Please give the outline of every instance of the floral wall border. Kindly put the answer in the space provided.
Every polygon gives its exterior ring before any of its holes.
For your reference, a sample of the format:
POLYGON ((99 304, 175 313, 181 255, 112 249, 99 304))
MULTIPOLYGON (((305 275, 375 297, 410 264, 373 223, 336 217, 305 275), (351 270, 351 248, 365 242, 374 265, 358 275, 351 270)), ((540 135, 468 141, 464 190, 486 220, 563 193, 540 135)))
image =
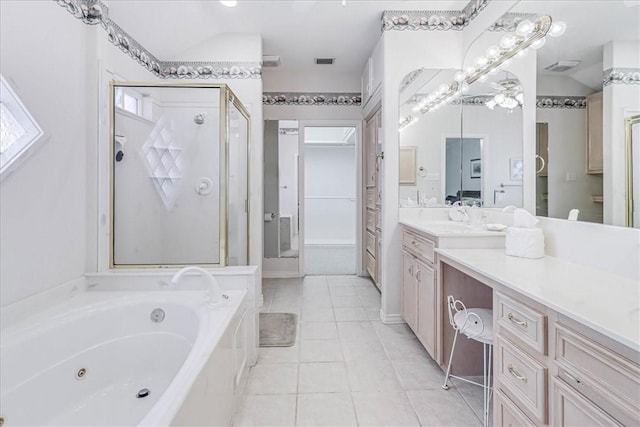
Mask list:
POLYGON ((314 106, 360 106, 362 102, 362 97, 360 93, 345 93, 323 92, 263 92, 263 105, 291 105, 314 106))
POLYGON ((489 2, 489 0, 472 0, 460 11, 384 11, 382 15, 382 31, 399 30, 461 30, 468 25, 489 2))
MULTIPOLYGON (((587 104, 586 96, 548 96, 542 95, 536 97, 536 108, 555 109, 585 109, 587 104)), ((479 95, 477 96, 467 97, 461 100, 459 99, 451 102, 451 104, 458 105, 461 103, 465 106, 485 106, 486 102, 494 97, 490 95, 479 95)), ((408 101, 408 103, 419 103, 422 98, 415 96, 408 101)))
POLYGON ((603 86, 605 87, 611 84, 640 84, 640 68, 611 68, 603 72, 603 86))
POLYGON ((107 33, 108 40, 153 74, 164 79, 260 79, 262 75, 262 65, 257 62, 222 62, 190 61, 161 61, 112 20, 108 17, 108 7, 100 0, 53 0, 60 6, 64 8, 76 18, 89 25, 100 25, 107 33))

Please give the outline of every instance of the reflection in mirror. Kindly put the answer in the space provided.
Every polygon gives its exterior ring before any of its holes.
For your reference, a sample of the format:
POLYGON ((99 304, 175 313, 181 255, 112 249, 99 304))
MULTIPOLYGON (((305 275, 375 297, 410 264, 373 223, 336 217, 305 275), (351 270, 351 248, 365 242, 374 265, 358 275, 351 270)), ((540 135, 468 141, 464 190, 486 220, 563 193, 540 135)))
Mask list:
MULTIPOLYGON (((417 88, 414 93, 403 96, 407 100, 401 105, 399 113, 401 120, 410 116, 414 118, 409 125, 403 126, 399 137, 401 153, 415 147, 415 174, 413 184, 409 178, 401 184, 399 191, 400 205, 404 207, 431 206, 445 205, 448 194, 458 195, 462 191, 460 175, 461 171, 460 154, 448 153, 447 139, 460 139, 460 105, 448 103, 425 113, 421 113, 428 98, 442 86, 452 83, 455 70, 422 70, 421 75, 422 79, 416 82, 407 89, 417 88), (454 157, 459 160, 452 164, 454 157)), ((400 164, 401 173, 407 173, 405 164, 400 164)), ((459 144, 456 149, 462 150, 459 144)))
POLYGON ((239 102, 228 111, 230 93, 225 86, 207 85, 195 86, 113 83, 112 88, 112 239, 112 266, 178 265, 195 264, 206 265, 247 264, 247 190, 248 116, 239 102), (234 239, 234 245, 228 248, 227 221, 229 211, 234 215, 229 233, 234 239), (230 149, 228 154, 224 141, 228 138, 230 149), (228 197, 228 184, 235 194, 228 197))
POLYGON ((506 71, 499 71, 471 84, 467 93, 461 98, 462 108, 462 188, 463 202, 488 207, 523 206, 522 182, 523 178, 522 169, 522 109, 523 95, 519 80, 514 74, 506 71))
POLYGON ((264 133, 264 258, 299 258, 298 192, 298 172, 299 138, 298 121, 292 120, 265 120, 264 133))
POLYGON ((640 87, 637 83, 640 70, 640 3, 621 0, 583 2, 563 1, 520 1, 512 12, 538 15, 549 14, 553 20, 566 22, 566 31, 561 38, 547 38, 544 48, 537 51, 537 91, 536 178, 536 211, 538 215, 566 219, 571 209, 580 210, 578 220, 621 225, 625 222, 623 188, 625 155, 620 146, 623 136, 623 118, 640 110, 640 87))

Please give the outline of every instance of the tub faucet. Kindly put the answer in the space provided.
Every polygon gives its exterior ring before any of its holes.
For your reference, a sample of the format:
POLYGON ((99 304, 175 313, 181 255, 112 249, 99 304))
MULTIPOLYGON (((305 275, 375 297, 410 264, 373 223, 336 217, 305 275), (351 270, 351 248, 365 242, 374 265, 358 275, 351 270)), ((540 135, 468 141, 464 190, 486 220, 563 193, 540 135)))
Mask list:
POLYGON ((216 279, 208 272, 201 267, 193 266, 189 266, 183 268, 174 274, 171 280, 171 286, 177 286, 180 280, 184 274, 191 272, 196 272, 200 274, 206 282, 206 285, 208 289, 208 295, 209 301, 211 304, 220 302, 221 298, 221 290, 219 285, 216 279))

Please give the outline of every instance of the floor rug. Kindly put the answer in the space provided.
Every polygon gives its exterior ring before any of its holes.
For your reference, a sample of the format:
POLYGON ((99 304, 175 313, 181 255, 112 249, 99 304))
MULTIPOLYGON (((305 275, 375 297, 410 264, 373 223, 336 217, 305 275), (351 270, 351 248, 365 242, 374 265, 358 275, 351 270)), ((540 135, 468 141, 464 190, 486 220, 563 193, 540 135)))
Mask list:
POLYGON ((292 313, 260 313, 259 318, 259 339, 260 347, 289 347, 294 345, 296 333, 297 315, 292 313))

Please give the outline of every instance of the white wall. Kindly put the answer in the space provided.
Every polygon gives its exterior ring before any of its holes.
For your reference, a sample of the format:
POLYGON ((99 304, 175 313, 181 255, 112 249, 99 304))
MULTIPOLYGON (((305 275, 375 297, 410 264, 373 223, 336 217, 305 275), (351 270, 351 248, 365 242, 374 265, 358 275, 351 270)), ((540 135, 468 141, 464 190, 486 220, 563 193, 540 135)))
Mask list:
POLYGON ((4 1, 0 3, 0 70, 45 132, 45 142, 41 143, 15 171, 0 183, 0 301, 3 306, 78 278, 84 273, 86 250, 85 229, 87 124, 84 119, 87 106, 85 42, 87 27, 53 1, 4 1))
MULTIPOLYGON (((625 137, 624 117, 640 113, 640 85, 634 84, 610 84, 603 89, 603 131, 604 181, 603 185, 604 207, 604 223, 622 226, 626 225, 625 206, 625 137)), ((604 70, 611 68, 640 68, 640 42, 620 41, 613 41, 604 46, 604 70)))

